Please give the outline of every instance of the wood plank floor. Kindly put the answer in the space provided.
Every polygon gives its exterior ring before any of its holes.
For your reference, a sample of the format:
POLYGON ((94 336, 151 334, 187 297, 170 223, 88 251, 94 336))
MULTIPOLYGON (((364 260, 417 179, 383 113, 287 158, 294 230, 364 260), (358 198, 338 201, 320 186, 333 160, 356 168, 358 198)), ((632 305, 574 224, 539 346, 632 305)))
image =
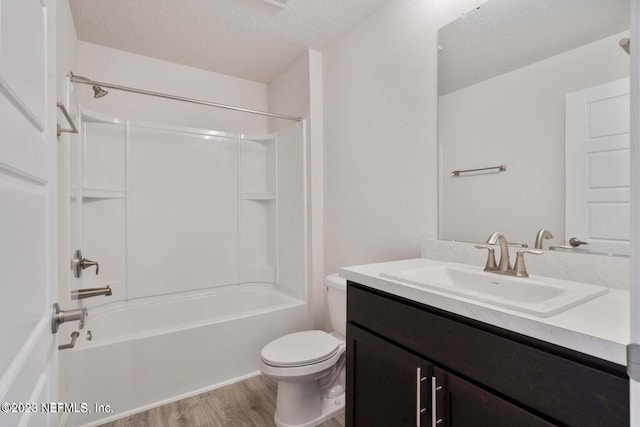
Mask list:
MULTIPOLYGON (((275 426, 273 419, 276 401, 277 383, 269 378, 260 375, 237 383, 136 414, 105 424, 99 427, 270 427, 275 426)), ((344 412, 322 424, 321 427, 344 427, 344 412)))

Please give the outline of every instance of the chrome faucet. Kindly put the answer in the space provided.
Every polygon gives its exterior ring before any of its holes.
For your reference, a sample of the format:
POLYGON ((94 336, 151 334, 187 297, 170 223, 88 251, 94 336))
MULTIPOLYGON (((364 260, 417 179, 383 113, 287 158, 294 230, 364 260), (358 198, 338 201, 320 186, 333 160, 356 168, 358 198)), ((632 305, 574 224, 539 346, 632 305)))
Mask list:
POLYGON ((543 249, 543 241, 546 239, 550 239, 554 237, 550 231, 544 228, 541 228, 537 233, 535 241, 535 248, 538 249, 543 249))
POLYGON ((512 269, 509 258, 508 242, 505 236, 500 232, 493 232, 487 240, 486 244, 492 245, 499 244, 500 248, 500 260, 497 269, 498 271, 505 272, 512 269))
POLYGON ((477 245, 476 248, 488 250, 488 256, 484 271, 500 274, 509 275, 520 277, 529 277, 524 261, 524 254, 528 253, 536 255, 541 255, 543 251, 527 250, 517 251, 516 264, 512 269, 509 257, 509 243, 504 235, 499 232, 494 232, 487 240, 487 245, 477 245), (495 251, 492 245, 499 244, 500 248, 500 261, 496 267, 495 251))

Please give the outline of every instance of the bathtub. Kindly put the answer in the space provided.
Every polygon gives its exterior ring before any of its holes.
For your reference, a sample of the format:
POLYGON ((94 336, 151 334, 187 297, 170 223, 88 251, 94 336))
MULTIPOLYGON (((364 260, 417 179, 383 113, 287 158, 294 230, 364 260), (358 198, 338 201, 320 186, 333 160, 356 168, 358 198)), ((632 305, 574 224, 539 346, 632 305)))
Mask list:
POLYGON ((61 352, 60 359, 66 373, 64 378, 68 401, 87 404, 92 413, 72 412, 62 422, 68 426, 93 426, 160 405, 213 389, 257 374, 260 349, 270 341, 285 334, 305 329, 307 325, 307 307, 304 301, 288 295, 269 284, 243 284, 207 291, 162 296, 111 304, 90 310, 85 326, 74 349, 61 352), (96 405, 109 405, 113 412, 101 413, 93 411, 96 405), (87 331, 91 331, 91 340, 87 339, 87 331))

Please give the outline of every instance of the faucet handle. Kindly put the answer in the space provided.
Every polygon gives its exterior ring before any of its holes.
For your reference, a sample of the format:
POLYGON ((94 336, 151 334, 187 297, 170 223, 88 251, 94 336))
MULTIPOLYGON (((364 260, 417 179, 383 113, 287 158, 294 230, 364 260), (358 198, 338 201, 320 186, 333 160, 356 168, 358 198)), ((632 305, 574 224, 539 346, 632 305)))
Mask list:
POLYGON ((542 255, 544 251, 534 250, 522 250, 516 252, 516 260, 514 268, 515 276, 520 277, 529 277, 529 274, 527 272, 524 259, 524 254, 528 253, 535 255, 542 255))
POLYGON ((488 255, 484 271, 494 271, 497 269, 497 265, 495 257, 495 250, 493 246, 489 245, 475 245, 475 248, 480 249, 484 249, 488 250, 488 255))

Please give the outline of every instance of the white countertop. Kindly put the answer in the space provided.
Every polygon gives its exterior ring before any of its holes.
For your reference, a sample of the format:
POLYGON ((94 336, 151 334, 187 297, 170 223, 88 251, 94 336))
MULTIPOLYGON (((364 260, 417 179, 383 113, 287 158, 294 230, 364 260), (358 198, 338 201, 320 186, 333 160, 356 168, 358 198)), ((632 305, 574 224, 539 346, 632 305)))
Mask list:
POLYGON ((380 273, 391 273, 409 269, 450 264, 446 262, 420 258, 406 260, 341 268, 339 276, 369 287, 505 329, 548 342, 622 365, 626 365, 626 346, 630 341, 630 295, 627 291, 612 289, 606 294, 550 317, 542 318, 458 296, 382 277, 380 273))

